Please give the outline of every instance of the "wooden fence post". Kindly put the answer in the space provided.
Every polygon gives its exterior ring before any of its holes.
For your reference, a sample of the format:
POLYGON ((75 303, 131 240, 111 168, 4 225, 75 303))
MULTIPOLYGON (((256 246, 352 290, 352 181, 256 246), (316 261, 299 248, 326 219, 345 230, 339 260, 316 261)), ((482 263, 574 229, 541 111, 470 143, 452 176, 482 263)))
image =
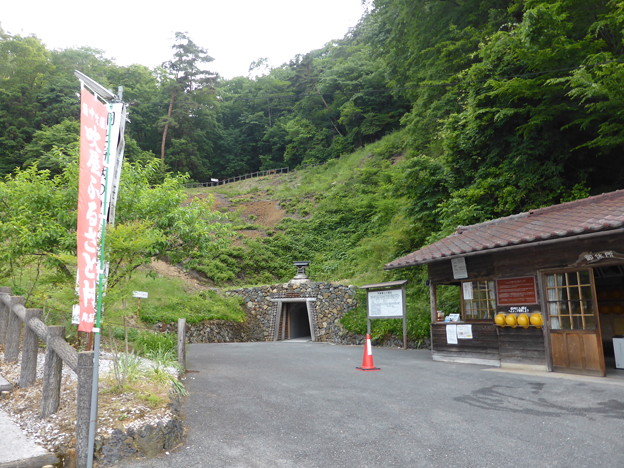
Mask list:
POLYGON ((186 318, 178 318, 178 337, 177 346, 178 362, 181 367, 183 372, 186 372, 186 338, 185 334, 186 330, 186 318))
POLYGON ((49 326, 44 367, 42 398, 42 407, 41 418, 46 418, 57 411, 60 404, 60 394, 62 375, 62 358, 52 349, 51 342, 56 338, 63 339, 65 332, 65 326, 49 326))
POLYGON ((77 378, 77 415, 76 426, 76 452, 77 468, 83 468, 87 466, 88 454, 91 397, 93 380, 94 352, 90 351, 78 353, 77 378))
POLYGON ((12 310, 14 306, 19 304, 23 305, 25 301, 25 298, 18 296, 11 296, 8 317, 6 332, 5 351, 5 361, 10 362, 17 362, 19 355, 19 346, 21 330, 21 322, 17 316, 12 310))
POLYGON ((6 331, 9 313, 9 309, 5 303, 5 301, 10 301, 11 288, 5 287, 0 287, 0 344, 4 344, 5 342, 6 331))
POLYGON ((28 326, 28 322, 33 318, 40 318, 42 311, 39 309, 26 309, 25 314, 25 319, 24 336, 22 349, 20 378, 18 384, 22 388, 28 387, 34 384, 36 380, 36 374, 38 350, 38 338, 35 332, 28 326))

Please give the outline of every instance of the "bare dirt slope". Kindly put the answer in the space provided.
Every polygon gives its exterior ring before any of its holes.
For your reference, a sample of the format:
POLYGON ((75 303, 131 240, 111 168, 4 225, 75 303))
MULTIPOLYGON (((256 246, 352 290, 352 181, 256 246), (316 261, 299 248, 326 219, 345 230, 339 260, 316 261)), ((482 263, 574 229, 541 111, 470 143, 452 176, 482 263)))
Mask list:
POLYGON ((280 203, 271 198, 266 190, 260 190, 238 195, 230 196, 224 193, 219 193, 214 191, 210 192, 197 193, 192 196, 194 198, 203 198, 212 197, 215 209, 225 213, 231 213, 235 219, 237 218, 244 224, 253 225, 254 229, 243 229, 238 232, 245 237, 262 237, 266 235, 266 231, 273 228, 283 220, 287 213, 279 204, 280 203))

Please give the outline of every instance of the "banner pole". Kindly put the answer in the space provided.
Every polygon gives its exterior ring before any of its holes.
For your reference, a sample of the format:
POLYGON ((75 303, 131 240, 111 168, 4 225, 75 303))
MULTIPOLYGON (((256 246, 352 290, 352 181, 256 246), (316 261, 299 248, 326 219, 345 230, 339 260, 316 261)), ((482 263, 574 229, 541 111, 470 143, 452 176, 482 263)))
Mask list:
POLYGON ((113 113, 111 104, 108 103, 109 108, 108 123, 108 130, 105 159, 104 176, 104 189, 102 209, 102 215, 101 236, 99 250, 99 270, 97 290, 96 309, 95 325, 93 332, 95 336, 93 377, 91 399, 89 428, 87 468, 93 468, 98 400, 99 368, 100 348, 101 335, 100 331, 103 296, 103 291, 105 276, 105 248, 106 230, 108 207, 108 198, 107 194, 108 186, 107 180, 109 173, 109 167, 111 148, 111 137, 113 113))

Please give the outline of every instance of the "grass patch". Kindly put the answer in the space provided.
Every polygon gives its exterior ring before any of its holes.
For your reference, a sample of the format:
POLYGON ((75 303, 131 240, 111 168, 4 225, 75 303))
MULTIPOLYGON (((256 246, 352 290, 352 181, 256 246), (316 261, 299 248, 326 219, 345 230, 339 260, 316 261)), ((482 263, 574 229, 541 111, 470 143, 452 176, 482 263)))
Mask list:
POLYGON ((207 320, 229 320, 239 322, 243 322, 246 316, 242 307, 243 303, 241 298, 236 296, 228 297, 221 296, 214 291, 204 291, 195 295, 189 295, 169 301, 167 304, 151 304, 147 305, 141 309, 140 316, 141 320, 146 323, 172 323, 177 322, 178 318, 185 318, 188 323, 198 323, 207 320))

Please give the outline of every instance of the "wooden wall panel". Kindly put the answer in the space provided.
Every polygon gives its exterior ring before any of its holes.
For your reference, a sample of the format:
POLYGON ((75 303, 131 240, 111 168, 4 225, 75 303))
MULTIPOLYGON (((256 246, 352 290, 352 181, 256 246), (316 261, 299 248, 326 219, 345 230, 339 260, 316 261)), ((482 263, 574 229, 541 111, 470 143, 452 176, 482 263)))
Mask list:
POLYGON ((583 344, 584 368, 587 369, 600 369, 603 359, 601 342, 600 344, 596 334, 583 334, 581 336, 583 344))
POLYGON ((499 340, 499 350, 501 362, 514 362, 519 363, 542 364, 546 364, 546 354, 543 330, 531 327, 527 329, 521 328, 498 328, 499 340))
POLYGON ((498 359, 499 355, 498 337, 494 325, 486 324, 472 324, 473 339, 459 339, 457 344, 447 344, 446 324, 442 323, 432 324, 432 351, 437 352, 460 354, 468 356, 480 356, 485 358, 498 359))
MULTIPOLYGON (((528 246, 520 248, 495 252, 485 252, 481 254, 469 255, 465 257, 469 279, 512 277, 516 276, 535 275, 537 270, 542 269, 561 268, 573 265, 583 252, 594 251, 612 250, 621 251, 624 244, 624 236, 620 234, 611 236, 603 236, 591 239, 567 241, 563 239, 559 241, 540 246, 528 246)), ((459 282, 453 278, 450 258, 428 264, 429 279, 435 283, 446 283, 459 282)))

